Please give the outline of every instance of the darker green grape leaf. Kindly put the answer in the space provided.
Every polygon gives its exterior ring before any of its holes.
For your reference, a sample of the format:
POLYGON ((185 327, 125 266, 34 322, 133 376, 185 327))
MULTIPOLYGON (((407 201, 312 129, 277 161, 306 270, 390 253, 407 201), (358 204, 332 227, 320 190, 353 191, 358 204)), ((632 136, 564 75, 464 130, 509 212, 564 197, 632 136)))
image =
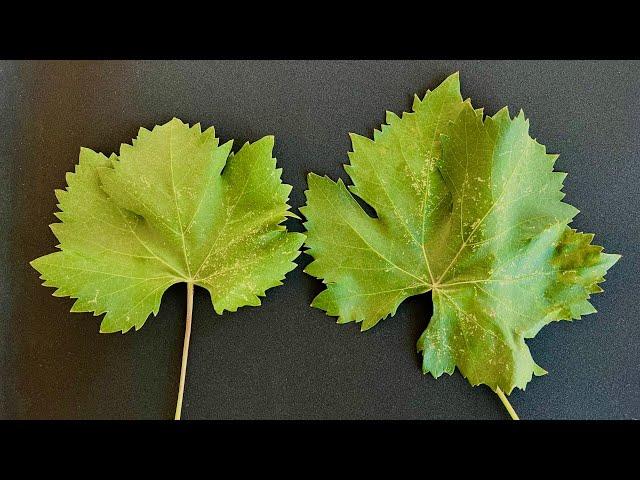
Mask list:
POLYGON ((301 210, 306 219, 308 253, 314 258, 305 271, 323 281, 327 287, 313 300, 313 305, 338 318, 338 323, 361 322, 364 331, 395 312, 405 298, 431 291, 435 311, 417 346, 423 357, 423 371, 436 377, 459 369, 472 385, 485 384, 508 393, 515 387, 524 388, 534 375, 547 373, 535 363, 525 342, 551 321, 576 319, 595 310, 589 302, 590 295, 602 291, 598 285, 620 256, 602 253, 602 248, 590 244, 593 236, 577 232, 568 226, 579 210, 562 201, 563 174, 552 169, 557 158, 529 136, 529 124, 522 112, 513 119, 505 108, 490 118, 461 98, 458 75, 453 74, 422 100, 416 98, 412 112, 399 117, 388 112, 386 125, 375 131, 373 140, 352 134, 353 151, 345 168, 354 183, 351 187, 311 173, 306 205, 301 210), (376 209, 377 219, 367 215, 354 198, 355 194, 376 209))

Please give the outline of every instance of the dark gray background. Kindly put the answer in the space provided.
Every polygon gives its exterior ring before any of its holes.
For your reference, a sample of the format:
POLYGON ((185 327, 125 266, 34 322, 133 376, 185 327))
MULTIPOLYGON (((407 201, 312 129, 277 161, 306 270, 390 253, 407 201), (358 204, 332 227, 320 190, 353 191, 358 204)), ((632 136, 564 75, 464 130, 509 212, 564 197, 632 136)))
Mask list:
MULTIPOLYGON (((341 165, 347 161, 348 131, 368 135, 383 122, 385 109, 399 113, 410 108, 413 93, 422 94, 459 69, 463 94, 490 114, 508 104, 513 114, 522 108, 531 120, 532 135, 560 156, 557 167, 570 173, 565 182, 568 201, 583 211, 573 223, 578 229, 596 233, 596 242, 625 257, 609 272, 605 293, 593 297, 598 313, 573 323, 563 322, 547 326, 529 344, 538 363, 551 372, 510 397, 521 418, 640 418, 638 273, 640 142, 640 62, 498 61, 380 61, 64 62, 0 62, 0 277, 0 418, 171 418, 175 404, 184 321, 186 286, 175 286, 165 294, 159 316, 150 319, 138 333, 99 335, 99 319, 87 314, 69 314, 72 301, 51 296, 27 261, 53 250, 56 240, 47 225, 55 221, 55 188, 65 187, 65 172, 72 170, 82 145, 108 154, 135 136, 140 125, 148 128, 177 116, 184 121, 214 126, 222 140, 235 139, 235 146, 271 133, 276 137, 275 153, 286 182, 294 186, 290 203, 296 208, 303 204, 307 172, 346 177, 341 165)), ((204 291, 196 290, 193 333, 183 417, 189 419, 497 419, 508 418, 496 395, 485 387, 472 388, 458 373, 435 380, 421 374, 415 344, 432 311, 429 295, 407 300, 395 316, 363 334, 355 324, 341 326, 309 305, 322 286, 299 268, 288 275, 284 286, 270 290, 262 306, 216 316, 204 291)), ((302 231, 300 222, 289 221, 290 229, 302 231)), ((298 263, 305 266, 310 258, 303 254, 298 263)))

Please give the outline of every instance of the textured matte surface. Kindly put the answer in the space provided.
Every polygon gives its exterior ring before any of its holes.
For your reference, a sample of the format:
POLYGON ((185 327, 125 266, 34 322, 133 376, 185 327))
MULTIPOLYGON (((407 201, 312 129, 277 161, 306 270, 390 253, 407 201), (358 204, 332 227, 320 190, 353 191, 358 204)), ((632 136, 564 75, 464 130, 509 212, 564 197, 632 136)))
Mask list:
MULTIPOLYGON (((0 62, 0 154, 4 173, 0 177, 0 309, 0 418, 170 418, 175 404, 186 299, 184 284, 166 292, 159 315, 134 334, 98 334, 99 321, 88 314, 69 314, 71 300, 52 297, 27 261, 52 250, 56 242, 47 225, 55 221, 56 201, 53 190, 64 186, 64 174, 75 165, 81 145, 109 154, 131 139, 140 126, 150 127, 176 116, 186 121, 214 125, 222 140, 236 138, 235 146, 267 134, 276 135, 275 153, 285 181, 294 186, 290 202, 295 209, 303 204, 308 171, 346 178, 341 166, 349 148, 348 131, 370 136, 383 120, 385 109, 399 113, 410 108, 413 93, 423 94, 452 72, 460 69, 463 94, 491 115, 506 103, 514 114, 520 107, 531 120, 531 133, 552 152, 559 153, 558 168, 568 172, 565 189, 567 200, 582 211, 572 225, 596 235, 596 242, 625 257, 610 270, 604 293, 593 297, 598 313, 577 322, 552 324, 529 342, 535 359, 550 372, 510 398, 522 418, 640 418, 638 271, 640 144, 640 62, 336 61, 241 61, 229 62, 0 62)), ((196 291, 193 332, 183 418, 308 419, 507 418, 497 397, 485 387, 472 388, 458 373, 435 380, 421 374, 414 344, 432 312, 429 296, 412 298, 400 307, 397 315, 362 334, 354 324, 339 326, 322 312, 308 307, 321 285, 298 269, 288 275, 284 286, 272 289, 262 306, 216 316, 204 291, 196 291)), ((291 219, 290 229, 302 231, 301 223, 291 219)), ((302 256, 298 263, 305 266, 310 257, 302 256)))

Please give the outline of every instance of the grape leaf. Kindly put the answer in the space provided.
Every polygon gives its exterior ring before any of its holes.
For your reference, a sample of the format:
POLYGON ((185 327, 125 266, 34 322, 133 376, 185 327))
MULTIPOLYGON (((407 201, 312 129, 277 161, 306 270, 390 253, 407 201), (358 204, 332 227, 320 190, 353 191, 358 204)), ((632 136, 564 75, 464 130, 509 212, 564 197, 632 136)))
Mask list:
POLYGON ((431 291, 435 310, 429 324, 417 343, 423 358, 422 369, 437 378, 458 368, 472 385, 484 384, 509 394, 515 386, 523 389, 533 376, 547 373, 535 363, 525 342, 551 321, 576 319, 595 310, 589 302, 590 295, 602 291, 598 285, 619 256, 602 253, 602 247, 591 245, 592 235, 579 233, 567 226, 579 210, 562 201, 564 174, 552 170, 557 155, 547 154, 545 148, 528 135, 528 122, 522 113, 511 119, 506 107, 490 118, 461 98, 458 74, 454 74, 422 99, 415 98, 412 112, 399 117, 388 111, 385 125, 374 133, 373 140, 351 134, 353 152, 349 152, 350 164, 344 167, 354 183, 350 186, 310 173, 306 206, 300 208, 306 219, 308 253, 314 258, 304 271, 324 281, 326 287, 311 304, 338 318, 338 323, 361 322, 364 331, 395 312, 405 298, 431 291), (353 195, 373 206, 378 218, 368 216, 353 195))
POLYGON ((106 314, 100 326, 102 333, 140 329, 151 313, 157 315, 163 293, 173 284, 184 282, 208 289, 216 313, 235 310, 244 305, 257 306, 268 288, 280 285, 286 273, 293 269, 305 235, 287 232, 281 224, 289 213, 287 202, 291 187, 281 182, 281 172, 272 156, 274 138, 269 136, 245 145, 235 154, 231 153, 232 141, 220 145, 212 127, 202 132, 199 124, 190 127, 176 118, 150 131, 142 128, 131 145, 122 144, 119 155, 110 158, 83 147, 75 173, 67 174, 67 190, 56 190, 60 211, 56 215, 62 222, 50 225, 59 242, 59 251, 36 259, 31 264, 41 275, 45 286, 56 287, 54 295, 76 298, 72 311, 106 314))

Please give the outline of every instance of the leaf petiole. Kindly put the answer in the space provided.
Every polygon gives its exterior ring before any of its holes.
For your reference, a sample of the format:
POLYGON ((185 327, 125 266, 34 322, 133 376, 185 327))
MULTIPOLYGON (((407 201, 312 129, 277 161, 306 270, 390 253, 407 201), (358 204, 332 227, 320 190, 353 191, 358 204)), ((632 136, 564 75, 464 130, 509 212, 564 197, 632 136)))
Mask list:
POLYGON ((520 420, 517 414, 508 400, 507 397, 498 386, 495 391, 498 396, 507 410, 509 414, 513 420, 520 420))
POLYGON ((183 400, 184 389, 186 374, 188 355, 190 340, 192 317, 193 297, 194 287, 193 283, 187 283, 187 307, 186 320, 185 333, 183 347, 181 371, 178 396, 174 420, 180 420, 183 400))

